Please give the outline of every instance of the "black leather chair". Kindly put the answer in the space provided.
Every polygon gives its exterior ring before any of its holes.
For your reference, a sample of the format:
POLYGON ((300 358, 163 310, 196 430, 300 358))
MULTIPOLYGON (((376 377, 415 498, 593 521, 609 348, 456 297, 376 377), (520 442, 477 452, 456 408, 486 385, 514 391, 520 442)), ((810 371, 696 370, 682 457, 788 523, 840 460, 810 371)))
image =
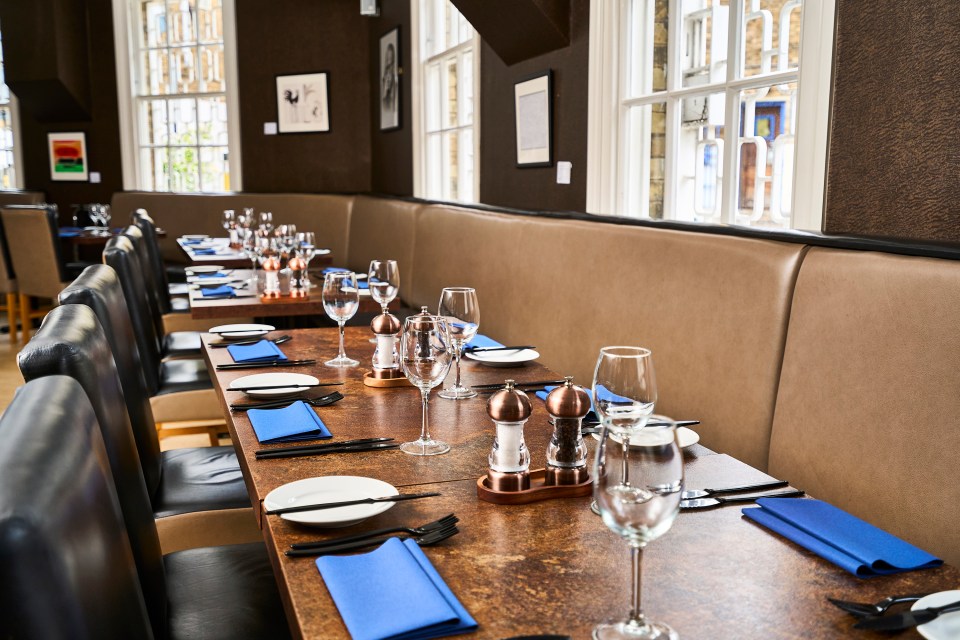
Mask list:
POLYGON ((289 637, 289 631, 264 544, 260 543, 196 549, 161 556, 157 546, 148 542, 157 535, 150 515, 142 512, 134 525, 111 477, 110 457, 88 397, 76 381, 66 376, 51 376, 26 383, 0 419, 0 467, 5 475, 0 487, 0 637, 53 639, 94 638, 107 640, 135 638, 178 639, 269 639, 289 637), (136 541, 127 536, 131 529, 144 532, 136 541))
MULTIPOLYGON (((133 224, 125 228, 123 235, 129 239, 134 248, 134 252, 139 262, 151 317, 156 333, 160 340, 162 357, 200 356, 201 346, 199 331, 175 331, 167 332, 165 328, 165 315, 169 313, 170 297, 155 270, 155 266, 150 257, 146 241, 140 228, 133 224)), ((189 313, 189 303, 184 310, 189 313)))
POLYGON ((55 308, 49 313, 35 336, 19 354, 18 361, 24 380, 29 380, 52 375, 67 375, 78 380, 89 396, 101 427, 118 483, 135 487, 142 485, 142 492, 126 501, 121 490, 121 503, 132 505, 130 509, 149 509, 150 517, 162 518, 184 513, 225 509, 241 509, 248 513, 251 506, 233 447, 204 447, 160 452, 157 434, 141 395, 131 398, 138 421, 132 424, 110 345, 93 310, 85 305, 70 304, 55 308))
POLYGON ((143 244, 149 259, 159 302, 163 313, 188 313, 190 309, 189 300, 183 297, 176 297, 188 295, 189 290, 185 280, 186 275, 184 267, 180 266, 172 267, 165 264, 160 247, 155 222, 144 209, 137 209, 132 214, 132 223, 140 229, 143 235, 143 244), (171 269, 175 269, 179 277, 177 283, 170 283, 170 277, 171 269))

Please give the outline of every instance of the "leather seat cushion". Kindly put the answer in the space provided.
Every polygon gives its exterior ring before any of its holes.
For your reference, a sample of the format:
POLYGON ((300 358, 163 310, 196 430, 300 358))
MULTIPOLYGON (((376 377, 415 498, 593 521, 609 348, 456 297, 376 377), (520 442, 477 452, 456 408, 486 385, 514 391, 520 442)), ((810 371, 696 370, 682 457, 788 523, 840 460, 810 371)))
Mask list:
POLYGON ((290 638, 290 632, 265 546, 259 543, 199 548, 168 554, 164 559, 167 580, 169 632, 170 639, 199 638, 206 640, 274 639, 290 638))
POLYGON ((204 362, 196 359, 165 360, 161 365, 159 395, 176 392, 206 389, 212 388, 212 384, 204 362))
POLYGON ((234 449, 230 446, 175 449, 161 453, 161 481, 153 500, 154 513, 157 518, 188 512, 249 507, 251 504, 234 449))
POLYGON ((164 337, 163 352, 165 356, 192 355, 199 355, 201 348, 200 332, 181 331, 169 333, 164 337))

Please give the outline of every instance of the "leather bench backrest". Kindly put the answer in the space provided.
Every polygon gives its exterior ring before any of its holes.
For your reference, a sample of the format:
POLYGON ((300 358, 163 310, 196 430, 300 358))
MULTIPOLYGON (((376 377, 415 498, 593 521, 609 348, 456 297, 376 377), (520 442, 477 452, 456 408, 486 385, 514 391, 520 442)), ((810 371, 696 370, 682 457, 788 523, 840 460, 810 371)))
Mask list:
POLYGON ((316 231, 319 246, 332 249, 334 261, 346 261, 350 218, 353 196, 322 194, 242 193, 234 194, 177 194, 134 191, 114 193, 112 200, 112 211, 117 223, 126 224, 132 212, 142 207, 166 234, 160 241, 164 260, 185 263, 185 256, 176 243, 176 238, 186 234, 205 234, 222 237, 227 235, 221 224, 222 213, 226 208, 241 213, 245 207, 252 207, 257 212, 272 211, 274 225, 295 223, 299 231, 316 231))
POLYGON ((435 312, 442 286, 464 285, 477 287, 481 310, 481 332, 507 344, 536 344, 544 364, 589 388, 599 348, 606 345, 638 345, 652 348, 659 388, 658 412, 681 419, 699 419, 702 443, 762 469, 766 467, 771 423, 793 285, 804 247, 798 244, 610 224, 487 213, 442 206, 425 207, 418 218, 413 299, 415 305, 426 304, 435 312))
POLYGON ((769 472, 955 564, 959 563, 960 497, 956 456, 960 448, 960 433, 955 424, 960 408, 957 385, 960 357, 960 262, 886 254, 812 248, 805 257, 796 286, 773 425, 769 472))
POLYGON ((375 259, 397 259, 401 280, 400 299, 407 299, 406 292, 411 291, 414 271, 415 229, 417 215, 423 204, 377 197, 357 196, 354 200, 350 223, 348 262, 345 266, 359 273, 367 273, 371 261, 375 259))
POLYGON ((0 209, 9 205, 38 205, 45 203, 45 195, 43 192, 31 191, 0 191, 0 209))

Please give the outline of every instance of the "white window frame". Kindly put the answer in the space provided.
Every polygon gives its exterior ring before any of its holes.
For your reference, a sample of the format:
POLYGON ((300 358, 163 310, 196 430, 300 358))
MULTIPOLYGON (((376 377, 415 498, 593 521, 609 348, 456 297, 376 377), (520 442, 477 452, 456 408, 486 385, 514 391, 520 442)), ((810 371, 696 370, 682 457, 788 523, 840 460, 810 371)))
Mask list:
MULTIPOLYGON (((626 158, 621 141, 621 130, 626 114, 622 102, 623 75, 628 71, 626 63, 628 41, 627 32, 630 0, 593 0, 591 4, 588 116, 587 211, 596 214, 623 215, 624 190, 620 176, 624 175, 626 158)), ((802 13, 798 105, 791 228, 820 231, 822 225, 825 183, 831 73, 834 36, 835 0, 804 0, 802 13)), ((751 86, 761 79, 755 76, 734 80, 733 71, 739 68, 742 47, 739 20, 745 0, 730 0, 729 40, 735 58, 727 60, 727 89, 751 86)), ((731 223, 736 217, 739 172, 725 171, 723 177, 723 219, 731 223)), ((671 220, 675 210, 675 161, 665 164, 664 212, 671 220)), ((667 74, 675 75, 672 94, 703 94, 703 87, 680 87, 679 64, 674 53, 678 48, 671 44, 667 74)), ((725 132, 738 132, 740 106, 735 94, 727 91, 725 132)), ((668 104, 667 123, 668 149, 677 147, 669 138, 676 135, 676 127, 671 124, 679 117, 679 105, 668 104)), ((738 145, 727 144, 721 161, 728 166, 737 166, 738 145)), ((679 20, 670 20, 669 42, 677 43, 679 20)), ((679 16, 680 0, 669 0, 670 16, 679 16)), ((761 78, 767 84, 775 84, 782 74, 774 73, 761 78)))
MULTIPOLYGON (((132 71, 136 62, 136 41, 131 35, 138 33, 138 17, 131 9, 131 0, 112 0, 119 113, 123 186, 125 190, 142 190, 139 144, 139 130, 136 110, 137 94, 132 71)), ((235 0, 222 0, 222 18, 223 26, 227 119, 228 149, 231 192, 242 192, 242 176, 236 21, 235 0)), ((171 94, 164 99, 173 98, 176 94, 171 94)))
POLYGON ((13 166, 14 178, 13 183, 9 189, 0 189, 7 191, 24 189, 25 182, 23 174, 22 141, 20 128, 19 105, 17 97, 8 88, 9 101, 7 106, 10 110, 11 116, 11 124, 13 140, 13 166))
POLYGON ((481 128, 480 117, 481 113, 480 94, 480 37, 476 30, 472 39, 449 49, 425 61, 421 61, 420 50, 421 35, 420 30, 420 10, 421 0, 411 0, 411 60, 408 66, 411 85, 413 156, 413 185, 415 197, 427 198, 426 139, 426 111, 424 107, 425 77, 424 70, 427 65, 438 60, 456 54, 465 49, 472 48, 473 56, 473 122, 471 126, 473 131, 473 203, 480 203, 480 140, 481 128))

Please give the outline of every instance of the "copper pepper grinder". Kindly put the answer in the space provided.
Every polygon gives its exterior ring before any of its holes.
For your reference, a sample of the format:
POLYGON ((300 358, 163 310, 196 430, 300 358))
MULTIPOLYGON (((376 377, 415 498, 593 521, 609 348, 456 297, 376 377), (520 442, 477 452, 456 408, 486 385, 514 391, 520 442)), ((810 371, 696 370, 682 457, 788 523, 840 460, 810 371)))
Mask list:
POLYGON ((384 313, 375 317, 371 323, 371 328, 376 337, 377 345, 373 357, 373 377, 380 378, 388 378, 401 377, 397 344, 400 322, 395 316, 389 313, 384 313))
POLYGON ((572 384, 573 377, 567 376, 563 385, 553 390, 546 398, 546 408, 554 421, 554 430, 547 451, 547 462, 545 474, 545 485, 566 485, 581 484, 589 478, 587 467, 587 448, 583 441, 581 429, 582 420, 591 409, 590 396, 582 388, 572 384))
POLYGON ((515 388, 513 380, 505 380, 506 386, 490 398, 487 404, 487 411, 497 426, 497 434, 489 458, 488 480, 490 488, 496 491, 522 491, 530 488, 530 455, 524 441, 523 428, 531 413, 531 407, 529 399, 525 393, 515 388))

